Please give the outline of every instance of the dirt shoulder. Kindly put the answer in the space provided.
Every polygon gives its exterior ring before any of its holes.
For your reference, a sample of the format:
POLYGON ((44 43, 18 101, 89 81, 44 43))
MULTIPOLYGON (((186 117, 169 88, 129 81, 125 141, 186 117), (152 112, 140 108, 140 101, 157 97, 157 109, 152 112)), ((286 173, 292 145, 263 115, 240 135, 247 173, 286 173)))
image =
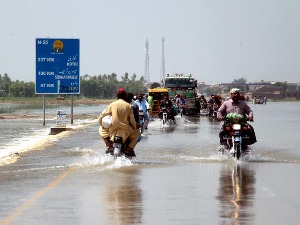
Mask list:
MULTIPOLYGON (((4 120, 5 119, 9 120, 22 119, 43 119, 43 115, 27 114, 20 114, 6 113, 4 114, 0 114, 0 120, 4 120)), ((95 99, 77 99, 72 101, 75 104, 94 105, 109 104, 115 100, 95 99)), ((27 101, 25 100, 1 100, 0 98, 0 103, 5 103, 26 104, 42 104, 42 100, 33 100, 31 99, 27 101)), ((49 100, 46 99, 46 104, 57 104, 61 105, 66 104, 71 104, 71 100, 67 99, 63 100, 57 100, 53 99, 49 100)), ((97 117, 98 116, 87 114, 74 114, 72 119, 96 119, 97 117)), ((52 114, 46 114, 44 119, 52 119, 56 117, 56 115, 52 114)), ((67 118, 71 116, 67 115, 67 118)))
MULTIPOLYGON (((43 119, 44 116, 43 115, 29 114, 0 114, 0 120, 10 120, 27 119, 43 119)), ((85 114, 75 114, 74 116, 73 114, 73 119, 97 119, 97 115, 85 114)), ((45 119, 52 119, 56 118, 56 115, 54 114, 46 114, 45 117, 45 119)), ((66 119, 70 119, 70 115, 67 115, 66 119)))

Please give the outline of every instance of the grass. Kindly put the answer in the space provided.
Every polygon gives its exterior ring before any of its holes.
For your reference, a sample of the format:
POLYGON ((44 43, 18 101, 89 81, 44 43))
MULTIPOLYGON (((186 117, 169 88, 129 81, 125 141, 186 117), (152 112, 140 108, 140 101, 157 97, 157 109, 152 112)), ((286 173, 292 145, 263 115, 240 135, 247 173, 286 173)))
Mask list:
MULTIPOLYGON (((24 101, 31 102, 37 101, 41 101, 44 99, 41 97, 0 97, 0 101, 7 102, 18 102, 22 101, 20 102, 24 101)), ((55 99, 55 97, 52 97, 52 99, 55 99)), ((47 96, 46 100, 48 98, 47 96)))
MULTIPOLYGON (((41 96, 37 96, 39 97, 0 97, 0 103, 5 103, 24 104, 38 104, 43 102, 43 97, 41 96)), ((74 104, 107 104, 115 100, 116 99, 91 99, 79 96, 76 96, 72 99, 74 100, 74 104)), ((57 95, 53 95, 49 96, 50 95, 46 96, 45 95, 45 100, 46 104, 71 104, 71 96, 65 96, 63 100, 61 99, 57 99, 57 95)))

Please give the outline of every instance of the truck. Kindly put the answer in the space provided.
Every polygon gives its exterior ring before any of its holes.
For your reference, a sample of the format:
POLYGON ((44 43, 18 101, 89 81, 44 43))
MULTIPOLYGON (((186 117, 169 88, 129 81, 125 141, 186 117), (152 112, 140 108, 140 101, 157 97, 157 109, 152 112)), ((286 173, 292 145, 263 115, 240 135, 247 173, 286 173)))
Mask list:
POLYGON ((186 115, 196 115, 199 113, 199 109, 197 105, 197 94, 196 90, 197 84, 197 80, 190 74, 191 75, 178 74, 172 75, 172 76, 168 74, 164 79, 164 87, 168 89, 169 91, 169 96, 171 100, 175 101, 176 97, 180 94, 184 97, 186 103, 184 113, 186 115))

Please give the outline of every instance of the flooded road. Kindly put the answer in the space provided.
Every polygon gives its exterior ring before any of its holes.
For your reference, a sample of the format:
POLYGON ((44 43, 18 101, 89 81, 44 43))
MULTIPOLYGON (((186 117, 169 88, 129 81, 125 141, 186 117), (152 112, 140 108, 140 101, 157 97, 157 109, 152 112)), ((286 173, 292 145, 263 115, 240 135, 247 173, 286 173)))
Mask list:
POLYGON ((249 157, 237 161, 228 156, 219 153, 218 134, 221 124, 216 121, 211 121, 206 117, 190 117, 176 118, 178 126, 162 126, 160 121, 152 121, 146 134, 136 148, 137 157, 132 161, 122 158, 115 160, 104 154, 104 144, 98 133, 98 124, 93 121, 70 132, 65 132, 55 136, 50 136, 33 150, 20 153, 10 159, 13 163, 8 162, 0 167, 0 224, 151 224, 210 224, 214 225, 233 224, 299 224, 300 190, 300 140, 299 135, 300 127, 300 102, 270 103, 266 105, 250 105, 254 112, 254 127, 258 142, 251 146, 252 151, 249 157))

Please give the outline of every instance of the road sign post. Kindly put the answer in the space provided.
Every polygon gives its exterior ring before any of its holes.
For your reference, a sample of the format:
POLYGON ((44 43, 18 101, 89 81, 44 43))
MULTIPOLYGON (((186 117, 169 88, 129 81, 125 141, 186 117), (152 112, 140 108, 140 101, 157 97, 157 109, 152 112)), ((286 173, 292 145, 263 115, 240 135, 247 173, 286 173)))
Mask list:
POLYGON ((79 63, 80 56, 79 53, 79 39, 47 39, 38 38, 36 41, 36 94, 80 94, 80 86, 79 63))
MULTIPOLYGON (((72 95, 72 101, 74 94, 80 94, 80 78, 79 67, 80 69, 79 39, 37 38, 36 41, 36 75, 35 90, 36 94, 43 94, 43 100, 44 98, 44 94, 68 94, 72 95)), ((71 122, 73 125, 73 100, 71 108, 72 115, 71 122)), ((44 123, 45 126, 45 120, 44 123)))

